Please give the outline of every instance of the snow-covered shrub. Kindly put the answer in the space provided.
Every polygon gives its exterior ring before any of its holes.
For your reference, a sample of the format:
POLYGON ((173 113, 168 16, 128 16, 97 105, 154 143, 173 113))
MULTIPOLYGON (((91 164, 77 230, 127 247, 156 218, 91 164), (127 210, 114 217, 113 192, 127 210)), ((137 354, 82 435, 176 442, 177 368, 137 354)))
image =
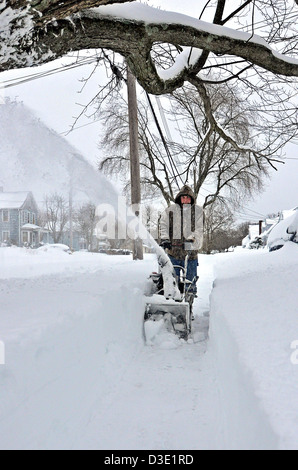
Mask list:
POLYGON ((258 249, 263 247, 264 245, 262 237, 256 237, 256 238, 252 240, 249 244, 249 248, 252 249, 258 249))

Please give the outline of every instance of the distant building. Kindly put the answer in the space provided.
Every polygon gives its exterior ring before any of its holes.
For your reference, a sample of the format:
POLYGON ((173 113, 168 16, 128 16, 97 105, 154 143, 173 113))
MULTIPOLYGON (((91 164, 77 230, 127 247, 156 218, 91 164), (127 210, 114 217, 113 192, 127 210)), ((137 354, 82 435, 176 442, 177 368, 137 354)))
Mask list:
MULTIPOLYGON (((73 230, 72 235, 72 242, 71 240, 70 233, 69 229, 63 232, 61 238, 62 239, 58 242, 69 246, 74 251, 82 251, 80 250, 88 251, 90 250, 90 246, 88 244, 87 240, 82 236, 81 232, 77 230, 73 230)), ((94 236, 93 244, 93 248, 97 246, 95 237, 94 236)), ((54 243, 53 238, 50 233, 50 243, 54 243)))
POLYGON ((47 231, 46 231, 37 225, 38 217, 38 207, 32 193, 30 192, 4 192, 2 187, 0 190, 0 243, 12 244, 18 246, 38 246, 47 236, 47 231))

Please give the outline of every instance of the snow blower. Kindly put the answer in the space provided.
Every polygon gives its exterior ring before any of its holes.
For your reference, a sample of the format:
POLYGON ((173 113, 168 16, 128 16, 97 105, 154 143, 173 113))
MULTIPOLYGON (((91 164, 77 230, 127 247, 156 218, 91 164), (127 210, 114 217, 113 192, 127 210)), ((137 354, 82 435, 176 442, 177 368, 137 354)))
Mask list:
POLYGON ((178 337, 187 341, 191 333, 192 306, 194 295, 190 291, 190 287, 193 283, 186 279, 188 260, 188 256, 186 256, 184 269, 179 266, 181 270, 180 279, 177 279, 175 268, 172 264, 166 253, 160 248, 157 254, 158 258, 159 272, 151 274, 149 278, 148 287, 146 294, 145 322, 144 326, 146 340, 148 337, 148 331, 152 337, 152 331, 158 331, 160 325, 165 325, 167 329, 174 332, 178 337))

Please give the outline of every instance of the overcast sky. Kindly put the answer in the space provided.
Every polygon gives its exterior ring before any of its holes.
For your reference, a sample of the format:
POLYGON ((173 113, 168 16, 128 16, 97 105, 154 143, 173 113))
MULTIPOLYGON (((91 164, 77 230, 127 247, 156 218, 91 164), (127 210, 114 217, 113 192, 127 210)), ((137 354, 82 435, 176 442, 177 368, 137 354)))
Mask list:
MULTIPOLYGON (((75 118, 81 112, 82 106, 88 103, 98 89, 98 84, 104 82, 104 74, 99 71, 94 75, 82 93, 80 93, 82 86, 81 80, 89 75, 93 67, 88 65, 70 71, 66 71, 16 86, 5 90, 5 94, 13 98, 17 97, 33 110, 44 122, 60 134, 69 130, 75 118)), ((256 220, 260 217, 269 213, 291 208, 298 205, 298 149, 297 145, 292 144, 287 146, 287 158, 285 165, 280 165, 279 172, 272 172, 272 179, 267 183, 265 193, 246 204, 244 219, 251 218, 256 220)), ((77 123, 77 127, 83 126, 65 136, 95 166, 100 154, 98 147, 99 136, 101 129, 100 121, 90 124, 90 120, 83 118, 77 123)), ((149 5, 156 6, 194 16, 198 16, 200 12, 199 6, 203 2, 196 0, 189 0, 185 2, 178 0, 149 0, 149 5)), ((31 69, 7 72, 0 75, 0 82, 16 77, 20 77, 45 70, 53 69, 61 64, 61 60, 42 67, 31 69)))

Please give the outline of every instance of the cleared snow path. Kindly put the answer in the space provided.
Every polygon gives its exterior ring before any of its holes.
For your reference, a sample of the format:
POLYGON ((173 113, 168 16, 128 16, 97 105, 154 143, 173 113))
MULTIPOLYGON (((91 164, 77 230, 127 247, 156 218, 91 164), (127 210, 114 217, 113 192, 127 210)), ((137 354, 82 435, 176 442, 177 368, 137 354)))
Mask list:
POLYGON ((217 412, 217 406, 216 384, 210 370, 211 365, 205 362, 203 358, 204 346, 198 344, 173 350, 144 350, 134 360, 100 405, 100 410, 95 406, 87 428, 90 438, 86 440, 86 429, 82 429, 79 438, 74 444, 76 448, 95 448, 101 447, 105 449, 157 449, 161 450, 178 449, 213 449, 217 447, 216 425, 218 417, 217 412))
POLYGON ((209 295, 211 291, 213 279, 213 269, 210 258, 201 257, 201 281, 199 285, 199 298, 196 304, 196 318, 194 322, 194 337, 201 340, 192 344, 181 344, 166 336, 160 340, 160 344, 152 347, 145 346, 138 351, 99 406, 94 407, 89 421, 86 425, 87 429, 83 429, 73 447, 95 449, 99 447, 106 449, 157 449, 161 450, 178 449, 211 449, 222 448, 222 439, 217 382, 213 362, 206 353, 209 319, 201 312, 207 313, 209 309, 209 295))
MULTIPOLYGON (((205 353, 206 341, 189 344, 179 344, 165 340, 157 346, 145 347, 142 336, 142 318, 143 314, 142 293, 143 285, 155 262, 151 257, 143 263, 131 263, 124 257, 109 258, 102 256, 100 269, 96 257, 88 265, 89 272, 82 273, 83 260, 75 257, 63 260, 70 265, 63 271, 61 263, 57 275, 33 276, 32 272, 27 278, 0 280, 1 301, 1 337, 6 343, 6 365, 0 368, 1 399, 0 404, 0 449, 205 449, 221 447, 218 422, 219 416, 216 378, 211 360, 205 353)), ((210 267, 206 266, 206 278, 203 282, 203 263, 201 269, 201 306, 206 312, 212 277, 210 267)), ((195 320, 195 332, 200 340, 208 328, 208 318, 200 316, 195 320)))

